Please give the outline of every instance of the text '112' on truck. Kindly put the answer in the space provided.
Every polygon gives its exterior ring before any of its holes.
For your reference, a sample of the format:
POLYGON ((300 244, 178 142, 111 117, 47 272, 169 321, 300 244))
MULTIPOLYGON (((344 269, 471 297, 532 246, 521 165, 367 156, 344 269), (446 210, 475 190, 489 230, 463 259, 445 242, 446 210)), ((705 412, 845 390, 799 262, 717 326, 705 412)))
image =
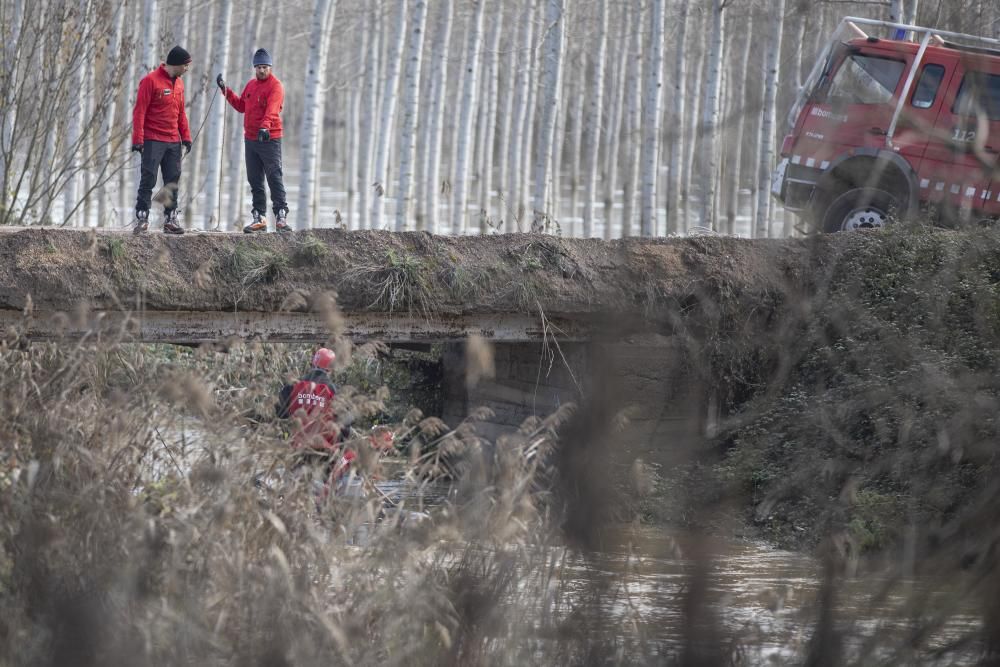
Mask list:
POLYGON ((1000 40, 883 21, 850 17, 843 19, 807 79, 789 115, 790 132, 783 140, 780 160, 772 180, 772 194, 812 230, 830 232, 880 227, 893 219, 923 214, 946 226, 966 221, 992 223, 1000 216, 1000 170, 996 169, 1000 152, 1000 40), (864 31, 888 33, 887 37, 872 36, 864 31))

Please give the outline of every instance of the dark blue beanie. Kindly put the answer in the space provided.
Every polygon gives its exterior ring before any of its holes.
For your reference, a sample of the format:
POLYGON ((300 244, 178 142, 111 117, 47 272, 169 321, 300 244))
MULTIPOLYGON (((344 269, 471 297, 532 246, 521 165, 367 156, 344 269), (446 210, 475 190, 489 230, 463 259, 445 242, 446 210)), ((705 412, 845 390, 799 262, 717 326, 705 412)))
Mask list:
POLYGON ((272 66, 272 60, 270 54, 265 49, 261 48, 254 53, 252 61, 253 66, 263 65, 272 66))

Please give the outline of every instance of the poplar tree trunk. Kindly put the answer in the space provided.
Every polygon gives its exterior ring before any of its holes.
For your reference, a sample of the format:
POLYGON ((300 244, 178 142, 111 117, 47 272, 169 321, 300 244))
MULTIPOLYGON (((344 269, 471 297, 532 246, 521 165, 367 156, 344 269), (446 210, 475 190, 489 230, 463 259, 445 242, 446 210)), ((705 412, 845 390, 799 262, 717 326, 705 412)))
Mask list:
POLYGON ((636 11, 634 24, 627 51, 629 62, 626 76, 625 129, 624 156, 633 156, 617 163, 614 168, 622 171, 623 189, 621 234, 623 238, 633 236, 636 232, 636 216, 635 212, 637 185, 639 181, 643 139, 643 109, 642 105, 643 85, 643 62, 646 13, 640 8, 636 11))
POLYGON ((513 106, 512 130, 508 150, 508 205, 511 210, 508 216, 513 218, 516 224, 516 231, 524 231, 524 193, 527 187, 527 179, 523 167, 525 160, 523 151, 526 144, 526 136, 530 131, 530 126, 528 121, 530 96, 529 89, 531 78, 533 34, 533 16, 531 0, 527 0, 520 23, 520 33, 518 41, 519 55, 513 106))
POLYGON ((13 202, 14 194, 9 184, 15 162, 22 162, 14 138, 15 119, 18 114, 18 109, 16 92, 18 88, 18 48, 20 44, 22 27, 25 19, 25 0, 13 0, 8 22, 0 28, 3 44, 2 51, 5 57, 6 77, 5 85, 0 94, 3 100, 2 119, 0 123, 0 132, 2 163, 0 167, 0 223, 7 224, 14 209, 13 202))
MULTIPOLYGON (((221 182, 224 139, 224 126, 226 109, 223 102, 213 106, 207 123, 206 154, 208 165, 206 172, 205 201, 205 208, 201 217, 200 229, 209 229, 221 224, 221 182)), ((232 8, 232 0, 220 0, 217 5, 218 9, 218 19, 214 33, 216 39, 212 47, 213 57, 209 72, 222 72, 227 70, 229 55, 230 32, 232 8)))
POLYGON ((545 23, 547 32, 542 43, 542 69, 541 88, 539 96, 541 123, 538 129, 538 141, 535 147, 533 177, 533 216, 532 231, 536 232, 545 230, 550 206, 549 182, 552 151, 557 116, 560 106, 561 73, 564 44, 564 8, 562 0, 546 0, 545 23))
MULTIPOLYGON (((556 123, 552 135, 552 143, 548 169, 548 182, 545 187, 549 194, 546 199, 548 206, 545 212, 549 220, 558 221, 562 215, 562 187, 563 159, 568 151, 572 150, 573 154, 569 156, 571 160, 575 160, 577 173, 580 171, 579 164, 580 147, 575 145, 570 145, 570 135, 568 131, 570 105, 563 102, 570 95, 565 66, 561 66, 559 77, 559 105, 556 109, 556 123)), ((560 22, 563 26, 563 43, 565 52, 565 26, 569 25, 569 12, 567 8, 560 22)), ((572 226, 567 225, 561 232, 569 236, 576 236, 572 226)), ((577 111, 578 117, 583 115, 582 99, 577 111)), ((568 56, 564 53, 561 60, 565 62, 568 56)), ((579 88, 583 89, 582 74, 579 88)), ((572 66, 569 71, 573 71, 572 66)))
POLYGON ((736 95, 734 96, 733 117, 737 118, 734 138, 732 142, 733 149, 732 162, 732 179, 727 212, 728 228, 728 233, 736 233, 736 220, 739 210, 739 195, 742 176, 743 145, 748 113, 746 101, 747 83, 753 38, 753 25, 754 19, 753 12, 748 10, 744 42, 741 60, 736 63, 739 70, 736 95))
POLYGON ((695 66, 688 78, 689 85, 687 98, 692 101, 692 107, 687 116, 689 126, 685 134, 686 136, 683 169, 682 205, 684 212, 684 228, 686 233, 690 230, 692 219, 692 209, 691 202, 692 180, 697 152, 700 146, 701 128, 700 118, 702 93, 702 85, 705 79, 704 72, 704 65, 706 64, 705 33, 700 17, 695 19, 694 28, 695 40, 689 41, 689 45, 697 55, 695 66))
MULTIPOLYGON (((86 115, 87 96, 92 94, 93 88, 87 84, 87 76, 90 70, 89 63, 86 71, 82 71, 79 65, 80 59, 67 59, 67 66, 72 73, 72 79, 83 79, 79 92, 70 98, 70 105, 65 137, 66 143, 63 164, 66 170, 64 178, 62 225, 81 226, 86 223, 77 207, 81 197, 82 176, 84 145, 84 134, 83 127, 86 115)), ((90 0, 81 0, 78 4, 80 14, 75 18, 79 23, 74 32, 78 35, 86 31, 86 23, 90 18, 90 0)), ((82 46, 77 43, 76 48, 82 46)))
MULTIPOLYGON (((316 142, 315 151, 317 158, 313 164, 313 176, 314 190, 311 214, 309 218, 311 226, 321 226, 320 209, 322 187, 321 180, 321 168, 324 163, 324 149, 326 141, 326 127, 337 128, 336 119, 328 117, 327 112, 329 108, 326 103, 329 92, 329 86, 326 80, 326 72, 329 62, 329 53, 332 40, 329 36, 323 41, 320 57, 320 61, 323 71, 323 83, 319 88, 319 94, 322 98, 318 115, 319 121, 316 126, 315 137, 316 142)), ((337 8, 337 1, 333 0, 328 19, 327 32, 332 34, 337 8)), ((332 114, 336 114, 337 106, 334 106, 332 114)))
POLYGON ((416 150, 416 143, 419 117, 421 68, 426 17, 426 2, 422 0, 415 0, 408 27, 410 34, 403 88, 401 154, 399 165, 398 205, 395 226, 395 231, 404 231, 412 208, 413 178, 413 163, 416 150))
MULTIPOLYGON (((540 63, 543 56, 540 45, 538 49, 532 41, 529 53, 530 57, 530 65, 527 71, 529 77, 527 87, 527 96, 525 125, 523 134, 522 161, 520 168, 523 180, 518 208, 521 213, 519 228, 531 229, 533 222, 529 219, 533 183, 532 178, 535 149, 536 144, 539 140, 540 130, 534 119, 542 118, 539 101, 541 84, 536 75, 536 69, 541 70, 540 63)), ((548 28, 545 22, 546 2, 543 1, 533 5, 529 4, 532 14, 531 22, 539 24, 543 37, 548 28)))
POLYGON ((887 7, 888 9, 888 15, 887 20, 891 22, 900 22, 903 16, 903 0, 889 0, 887 7))
POLYGON ((144 0, 143 25, 141 48, 141 70, 140 79, 159 65, 157 32, 158 28, 158 0, 144 0))
POLYGON ((483 136, 480 166, 480 194, 481 210, 479 231, 484 234, 488 232, 490 218, 489 214, 492 194, 494 148, 496 139, 496 131, 499 99, 499 47, 503 24, 503 12, 498 12, 495 23, 492 25, 487 47, 487 53, 490 59, 487 83, 483 88, 486 94, 487 109, 486 120, 483 130, 483 136))
POLYGON ((708 75, 703 115, 703 144, 700 181, 702 185, 700 215, 702 225, 708 229, 716 229, 715 206, 718 180, 719 150, 718 125, 719 105, 724 51, 725 7, 723 0, 713 0, 712 9, 712 22, 710 48, 708 56, 708 75))
MULTIPOLYGON (((116 81, 121 72, 114 65, 117 61, 117 55, 122 51, 122 39, 125 11, 125 3, 112 3, 111 30, 104 52, 102 79, 103 90, 114 91, 116 81)), ((118 107, 117 101, 119 96, 113 93, 107 96, 108 105, 100 123, 97 157, 100 164, 109 165, 113 158, 125 148, 124 141, 115 138, 122 137, 121 132, 116 132, 118 107)), ((112 223, 111 206, 115 193, 110 181, 105 181, 98 191, 97 227, 106 227, 112 223)))
MULTIPOLYGON (((170 45, 188 45, 188 40, 191 6, 191 0, 174 0, 180 2, 173 14, 173 21, 169 38, 170 45)), ((255 12, 260 13, 259 7, 255 12)))
POLYGON ((365 95, 362 105, 361 122, 358 129, 361 137, 359 164, 359 228, 366 229, 371 228, 371 207, 370 200, 373 193, 373 167, 375 146, 374 135, 374 127, 377 114, 377 92, 379 80, 379 66, 381 45, 380 13, 377 6, 373 6, 369 13, 368 34, 372 36, 371 47, 366 57, 365 84, 365 95))
MULTIPOLYGON (((133 184, 135 175, 139 168, 136 154, 129 151, 130 145, 124 145, 123 150, 126 162, 124 168, 119 172, 118 187, 118 207, 121 213, 121 223, 126 224, 131 220, 136 193, 133 184)), ((137 90, 136 66, 129 66, 124 69, 122 88, 119 94, 120 105, 122 110, 122 124, 127 128, 126 132, 131 133, 131 113, 137 90)), ((130 20, 141 20, 141 16, 137 17, 138 9, 138 3, 132 3, 132 10, 126 19, 126 26, 130 20)), ((123 38, 127 48, 132 49, 138 44, 134 39, 128 39, 124 33, 123 38)), ((188 224, 190 220, 190 211, 185 211, 185 220, 188 224)), ((192 183, 187 174, 185 174, 186 183, 192 183)), ((186 94, 189 88, 186 84, 186 94)))
POLYGON ((770 236, 771 202, 769 185, 775 150, 776 99, 779 71, 785 0, 775 0, 775 6, 771 11, 772 16, 771 37, 766 58, 767 65, 765 81, 760 138, 760 151, 758 163, 758 200, 755 224, 755 236, 766 238, 770 236))
POLYGON ((397 8, 391 40, 388 45, 387 53, 385 82, 381 103, 381 108, 377 147, 374 166, 373 181, 376 190, 372 208, 372 228, 382 230, 386 190, 389 182, 389 164, 391 141, 395 130, 397 90, 400 77, 400 68, 404 45, 407 7, 406 0, 397 0, 397 8))
POLYGON ((335 9, 335 0, 317 0, 314 5, 307 63, 299 152, 300 164, 297 209, 294 219, 296 229, 303 230, 314 226, 316 218, 316 204, 318 189, 316 178, 316 170, 320 157, 320 137, 324 114, 326 95, 326 56, 335 9))
MULTIPOLYGON (((601 141, 601 116, 602 112, 607 44, 607 31, 608 11, 606 3, 598 3, 597 51, 594 62, 593 81, 593 89, 590 95, 585 146, 586 183, 584 198, 583 223, 583 233, 586 238, 594 236, 595 202, 597 198, 597 187, 599 148, 601 141)), ((605 219, 605 226, 610 225, 610 220, 605 219)))
MULTIPOLYGON (((355 205, 362 176, 360 168, 362 137, 358 129, 361 125, 362 103, 366 82, 366 78, 362 74, 357 81, 358 85, 352 87, 350 97, 350 116, 345 130, 349 144, 348 155, 347 182, 345 186, 347 194, 347 201, 345 215, 348 229, 360 229, 360 215, 355 213, 356 209, 355 205)), ((367 23, 370 12, 365 14, 365 24, 358 32, 357 39, 358 51, 356 57, 356 63, 365 63, 368 56, 370 33, 367 29, 367 23)))
MULTIPOLYGON (((579 53, 579 66, 567 68, 569 72, 577 75, 572 86, 568 85, 564 87, 564 91, 573 104, 563 103, 566 116, 565 126, 569 124, 571 118, 573 131, 569 138, 570 178, 570 201, 568 217, 576 219, 582 182, 582 163, 585 109, 590 109, 585 104, 588 95, 587 78, 587 70, 586 53, 579 53)), ((553 166, 553 177, 558 177, 562 170, 557 160, 553 166)), ((561 199, 561 191, 557 188, 552 197, 558 203, 561 199)), ((557 137, 565 135, 557 128, 557 137)), ((557 147, 556 154, 560 153, 557 147)))
POLYGON ((466 43, 465 64, 460 101, 460 117, 455 148, 452 209, 451 214, 451 230, 454 235, 463 234, 466 228, 466 211, 469 191, 468 176, 473 137, 473 124, 478 85, 479 56, 481 48, 483 19, 486 0, 476 0, 473 11, 470 17, 466 43))
MULTIPOLYGON (((201 176, 209 159, 210 152, 208 148, 207 136, 199 134, 203 124, 207 125, 211 112, 225 113, 223 106, 227 103, 209 76, 196 76, 185 84, 186 95, 194 99, 188 114, 191 132, 194 140, 192 152, 184 160, 184 184, 186 192, 186 202, 204 204, 203 194, 207 184, 207 176, 201 176)), ((214 5, 203 5, 199 11, 203 12, 202 20, 195 23, 203 28, 196 42, 206 50, 210 50, 216 27, 214 5)), ((184 211, 185 225, 194 226, 194 206, 185 206, 184 211)), ((135 100, 136 81, 133 85, 131 103, 135 100)), ((131 195, 135 196, 135 187, 133 183, 131 195)), ((138 165, 132 173, 138 175, 138 165)))
MULTIPOLYGON (((623 122, 626 72, 631 59, 628 47, 632 13, 641 13, 641 6, 631 10, 633 5, 627 3, 622 5, 621 28, 618 41, 615 75, 609 85, 608 115, 609 119, 605 136, 604 174, 603 181, 603 208, 605 220, 604 239, 612 239, 614 203, 620 160, 619 149, 623 122)), ((625 227, 624 217, 621 221, 621 230, 625 227)))
POLYGON ((641 234, 648 237, 657 234, 656 207, 656 190, 660 137, 660 108, 662 96, 662 72, 664 44, 665 0, 652 0, 650 55, 644 77, 643 132, 641 154, 641 234))
POLYGON ((793 54, 792 61, 794 65, 794 73, 795 91, 799 90, 804 86, 803 73, 803 68, 804 46, 806 31, 806 16, 804 12, 800 12, 797 17, 796 34, 795 42, 793 44, 793 54))
MULTIPOLYGON (((499 144, 499 161, 497 167, 497 189, 501 212, 500 217, 500 224, 506 224, 510 213, 510 180, 508 174, 510 152, 509 148, 512 142, 513 128, 513 118, 515 110, 515 94, 517 83, 517 57, 518 47, 516 41, 506 45, 506 59, 497 79, 498 95, 503 101, 503 110, 498 112, 501 125, 499 144), (499 95, 501 78, 504 83, 502 88, 503 94, 499 95)), ((516 9, 512 16, 517 16, 516 9)), ((502 231, 508 231, 505 226, 502 231)))
MULTIPOLYGON (((226 109, 228 126, 228 131, 226 151, 229 186, 228 205, 223 208, 223 226, 228 229, 241 227, 244 213, 244 198, 247 182, 245 177, 243 116, 228 108, 227 103, 222 97, 220 92, 219 102, 226 109)), ((253 54, 256 50, 264 11, 260 5, 253 4, 250 8, 249 28, 245 34, 242 47, 238 53, 233 68, 240 72, 233 80, 224 73, 224 78, 238 86, 243 86, 247 77, 243 74, 251 67, 253 54)), ((237 95, 242 88, 236 88, 237 95)))
POLYGON ((445 102, 448 84, 448 59, 453 19, 453 0, 442 0, 434 44, 429 119, 425 126, 426 159, 423 174, 422 228, 437 234, 442 230, 439 202, 442 142, 444 123, 445 102))
POLYGON ((684 169, 683 152, 686 137, 690 132, 686 122, 685 109, 687 66, 687 39, 689 19, 689 0, 681 0, 678 9, 678 33, 675 37, 676 47, 673 66, 673 125, 670 144, 668 163, 667 233, 687 233, 686 215, 683 204, 682 195, 684 169))

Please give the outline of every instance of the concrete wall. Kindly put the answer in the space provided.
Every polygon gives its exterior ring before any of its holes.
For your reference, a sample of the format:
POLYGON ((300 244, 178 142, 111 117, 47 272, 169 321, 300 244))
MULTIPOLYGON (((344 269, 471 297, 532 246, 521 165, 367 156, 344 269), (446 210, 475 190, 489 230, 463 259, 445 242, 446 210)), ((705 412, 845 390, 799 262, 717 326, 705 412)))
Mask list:
POLYGON ((567 402, 579 403, 583 395, 576 383, 586 381, 587 353, 586 344, 574 343, 561 344, 562 355, 550 345, 547 349, 542 343, 524 343, 496 344, 492 346, 495 372, 495 377, 481 379, 472 386, 467 385, 466 368, 466 346, 458 342, 444 345, 443 363, 444 383, 444 420, 451 426, 458 425, 474 408, 485 407, 493 411, 494 417, 477 423, 477 433, 491 440, 501 433, 517 429, 528 416, 547 416, 567 402), (562 354, 570 363, 563 363, 562 354))
POLYGON ((682 347, 671 338, 657 337, 609 343, 562 343, 558 350, 539 343, 494 344, 495 377, 466 386, 465 344, 446 344, 443 357, 444 419, 453 428, 477 407, 487 407, 495 413, 491 419, 477 423, 477 433, 492 440, 499 434, 516 429, 528 416, 546 417, 562 404, 572 402, 588 410, 588 401, 598 396, 609 402, 615 412, 628 408, 629 424, 620 434, 622 447, 637 444, 695 442, 704 432, 709 411, 708 387, 693 374, 686 364, 687 355, 682 347))

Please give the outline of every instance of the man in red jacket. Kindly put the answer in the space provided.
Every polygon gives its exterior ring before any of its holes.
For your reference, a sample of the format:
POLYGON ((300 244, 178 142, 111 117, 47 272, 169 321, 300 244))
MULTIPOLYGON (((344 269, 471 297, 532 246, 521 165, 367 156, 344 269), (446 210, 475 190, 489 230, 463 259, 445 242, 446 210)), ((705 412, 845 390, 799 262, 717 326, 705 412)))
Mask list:
POLYGON ((176 45, 169 53, 165 63, 145 76, 140 82, 133 111, 132 151, 140 153, 141 167, 135 211, 135 233, 145 232, 148 228, 152 189, 156 182, 158 170, 162 172, 164 187, 169 193, 169 199, 165 206, 163 232, 173 234, 184 234, 184 229, 178 223, 176 210, 179 197, 179 182, 181 174, 182 144, 186 154, 191 151, 192 141, 185 109, 184 85, 181 78, 188 69, 192 59, 186 50, 176 45))
POLYGON ((282 110, 284 94, 282 84, 272 72, 272 60, 266 49, 257 49, 252 61, 256 76, 248 82, 239 96, 226 86, 221 73, 217 77, 217 84, 232 107, 244 115, 245 157, 248 180, 252 195, 252 222, 243 229, 244 233, 267 232, 265 177, 270 191, 277 231, 291 231, 287 221, 288 210, 282 177, 281 148, 282 127, 280 115, 282 110))

